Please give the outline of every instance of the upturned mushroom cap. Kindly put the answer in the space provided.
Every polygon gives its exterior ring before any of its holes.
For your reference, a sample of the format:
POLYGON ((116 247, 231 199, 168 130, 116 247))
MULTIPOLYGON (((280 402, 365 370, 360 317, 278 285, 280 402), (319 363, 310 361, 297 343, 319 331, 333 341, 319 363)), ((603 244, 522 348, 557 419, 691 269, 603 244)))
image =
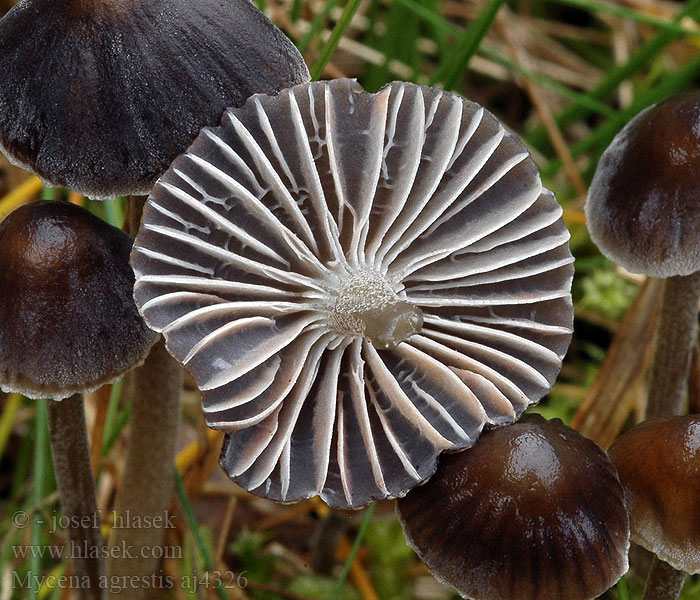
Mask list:
POLYGON ((548 422, 538 415, 527 415, 517 423, 485 432, 473 448, 454 454, 441 455, 437 472, 424 484, 397 501, 397 511, 408 541, 438 580, 454 588, 464 597, 479 600, 583 600, 595 598, 614 584, 628 569, 629 523, 625 507, 623 490, 613 466, 601 449, 557 419, 548 422))
POLYGON ((48 184, 69 187, 95 198, 147 193, 172 160, 186 149, 203 125, 216 124, 226 106, 240 106, 248 96, 256 92, 271 93, 309 79, 307 67, 292 43, 248 0, 21 0, 0 22, 0 145, 12 161, 34 172, 48 184))
POLYGON ((661 278, 690 274, 700 270, 700 125, 700 92, 689 92, 673 96, 641 112, 621 130, 601 157, 590 188, 585 208, 591 238, 606 257, 631 271, 661 278))
POLYGON ((693 574, 700 571, 700 415, 685 415, 647 421, 622 435, 609 450, 610 457, 617 469, 625 491, 630 517, 632 541, 646 548, 678 570, 693 574))
POLYGON ((439 452, 472 445, 485 425, 512 422, 551 388, 570 340, 572 259, 559 205, 543 185, 524 146, 481 106, 440 90, 397 82, 369 95, 354 81, 340 80, 297 86, 274 97, 255 95, 242 108, 227 111, 220 127, 203 131, 185 155, 178 158, 152 191, 132 257, 136 301, 150 326, 164 333, 169 350, 190 370, 202 392, 207 424, 227 432, 221 464, 238 483, 258 494, 283 502, 319 495, 332 506, 358 507, 376 498, 398 497, 433 473, 439 452))
POLYGON ((60 399, 77 392, 91 390, 117 378, 124 372, 144 360, 156 337, 146 326, 137 311, 132 298, 134 278, 128 262, 133 239, 122 231, 105 223, 87 211, 73 204, 54 202, 37 202, 16 209, 0 223, 0 387, 7 392, 19 392, 33 398, 46 397, 60 399))

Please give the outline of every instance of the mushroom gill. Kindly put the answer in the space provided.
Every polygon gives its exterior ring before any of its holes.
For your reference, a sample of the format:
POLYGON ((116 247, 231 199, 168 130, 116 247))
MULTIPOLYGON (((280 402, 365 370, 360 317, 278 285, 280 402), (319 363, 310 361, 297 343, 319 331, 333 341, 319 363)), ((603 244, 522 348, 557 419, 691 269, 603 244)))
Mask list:
POLYGON ((221 463, 233 479, 256 494, 290 502, 318 494, 333 507, 360 507, 373 499, 401 496, 433 473, 439 452, 472 446, 484 427, 512 422, 551 388, 571 338, 572 310, 570 291, 573 267, 560 207, 542 182, 525 148, 486 109, 438 89, 396 82, 371 95, 350 79, 298 85, 275 96, 255 95, 241 108, 227 110, 218 128, 204 129, 185 155, 178 157, 153 190, 132 255, 136 301, 150 326, 164 333, 169 350, 190 370, 202 391, 207 425, 227 432, 221 463))

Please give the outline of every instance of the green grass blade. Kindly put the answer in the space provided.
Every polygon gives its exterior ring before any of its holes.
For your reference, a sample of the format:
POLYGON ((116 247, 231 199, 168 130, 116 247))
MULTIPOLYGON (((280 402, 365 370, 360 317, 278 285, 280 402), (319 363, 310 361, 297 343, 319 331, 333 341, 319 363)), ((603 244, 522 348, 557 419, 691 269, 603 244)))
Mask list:
MULTIPOLYGON (((33 501, 35 508, 32 525, 31 540, 34 548, 40 548, 42 540, 43 517, 38 509, 44 497, 44 486, 47 468, 45 460, 48 441, 48 418, 46 400, 38 400, 35 421, 34 469, 33 478, 33 501)), ((37 581, 40 577, 41 571, 41 560, 38 554, 31 557, 31 582, 37 581)), ((31 594, 33 598, 39 598, 39 588, 34 588, 32 583, 31 594)))
POLYGON ((125 197, 119 197, 117 198, 103 201, 104 205, 105 219, 112 225, 119 228, 122 228, 124 224, 125 214, 125 197))
MULTIPOLYGON (((190 502, 180 474, 176 469, 174 473, 176 491, 187 524, 194 538, 207 572, 211 572, 214 568, 213 560, 202 535, 192 506, 190 502)), ((220 579, 216 579, 215 586, 217 593, 222 600, 228 600, 227 595, 223 587, 220 579)))
POLYGON ((294 0, 290 13, 290 17, 292 22, 296 22, 300 18, 301 14, 302 7, 303 5, 302 0, 294 0))
POLYGON ((298 49, 302 54, 307 50, 313 40, 319 35, 325 21, 332 10, 338 3, 338 0, 328 0, 322 11, 317 13, 311 23, 309 30, 301 39, 297 44, 298 49))
POLYGON ((412 68, 411 79, 417 79, 422 69, 421 60, 421 54, 418 47, 419 43, 421 21, 414 18, 409 9, 398 3, 391 3, 382 19, 385 26, 383 35, 374 37, 373 44, 368 44, 380 51, 385 58, 380 65, 368 65, 363 82, 364 87, 371 91, 381 88, 385 83, 391 79, 389 64, 392 57, 400 57, 401 62, 412 68))
POLYGON ((322 49, 319 57, 311 69, 311 76, 312 80, 317 80, 321 77, 326 66, 330 60, 337 46, 350 24, 353 17, 359 8, 362 0, 350 0, 346 6, 331 35, 322 49))
POLYGON ((40 200, 54 201, 58 200, 59 196, 58 189, 54 187, 49 187, 45 185, 42 189, 40 193, 40 200))
MULTIPOLYGON (((643 93, 638 94, 630 106, 598 127, 593 133, 574 144, 570 148, 571 155, 575 158, 589 151, 597 149, 599 154, 610 143, 618 131, 633 117, 644 108, 660 101, 670 95, 687 88, 700 71, 700 56, 696 56, 677 71, 667 76, 654 87, 643 93)), ((544 179, 552 176, 562 167, 560 160, 553 160, 540 173, 544 179)))
MULTIPOLYGON (((607 116, 613 116, 617 112, 605 104, 590 96, 579 92, 546 75, 525 68, 499 53, 483 46, 479 50, 479 54, 553 91, 570 100, 573 104, 586 109, 591 112, 597 113, 607 116)), ((416 16, 437 30, 450 34, 459 35, 461 31, 438 14, 429 10, 424 6, 412 0, 396 0, 396 4, 400 4, 409 10, 416 16)))
POLYGON ((339 597, 352 565, 357 554, 370 522, 376 503, 372 502, 367 508, 365 514, 350 552, 345 563, 335 588, 332 600, 338 600, 339 597))
MULTIPOLYGON (((675 31, 663 30, 647 41, 632 55, 628 61, 612 70, 586 95, 592 100, 603 100, 615 91, 621 83, 639 70, 661 52, 672 42, 682 36, 675 31)), ((587 117, 590 112, 586 107, 579 103, 568 108, 561 112, 556 118, 557 125, 562 128, 587 117)), ((539 126, 526 136, 527 140, 532 146, 542 149, 548 142, 548 135, 544 126, 539 126)), ((671 22, 678 23, 685 17, 697 15, 700 9, 700 0, 690 0, 677 14, 671 22)))
POLYGON ((123 387, 123 378, 112 384, 107 412, 105 419, 105 428, 101 453, 102 457, 106 457, 128 421, 130 414, 130 406, 125 407, 121 414, 119 411, 119 403, 123 387))
POLYGON ((110 436, 105 435, 102 452, 103 457, 107 456, 130 420, 131 407, 129 406, 119 413, 114 422, 114 426, 110 431, 110 436))
POLYGON ((14 425, 16 416, 22 403, 22 396, 16 393, 12 393, 7 396, 0 420, 0 459, 2 457, 14 425))
POLYGON ((625 577, 624 576, 618 581, 617 588, 619 600, 629 600, 628 590, 625 577))
POLYGON ((614 4, 597 0, 555 0, 556 2, 584 9, 590 11, 601 12, 627 19, 648 25, 680 35, 699 37, 700 33, 689 30, 682 27, 674 20, 670 22, 626 7, 620 4, 614 4))
POLYGON ((459 35, 461 31, 459 28, 446 21, 443 17, 436 12, 419 3, 414 0, 395 0, 396 4, 401 5, 408 9, 416 15, 440 31, 459 35))
POLYGON ((456 51, 446 57, 445 61, 436 71, 430 79, 430 85, 442 84, 445 89, 454 89, 458 82, 461 75, 465 72, 472 57, 478 49, 481 42, 488 31, 505 0, 490 0, 476 19, 467 28, 456 51))

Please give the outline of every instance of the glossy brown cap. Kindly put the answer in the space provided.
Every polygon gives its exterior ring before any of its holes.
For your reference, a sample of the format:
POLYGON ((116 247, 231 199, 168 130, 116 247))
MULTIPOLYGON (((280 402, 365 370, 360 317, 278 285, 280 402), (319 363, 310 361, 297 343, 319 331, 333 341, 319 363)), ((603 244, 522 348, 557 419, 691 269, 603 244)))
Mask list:
POLYGON ((215 125, 226 107, 241 105, 254 92, 272 93, 309 79, 307 67, 292 42, 247 0, 21 0, 0 22, 0 143, 11 161, 33 171, 49 184, 72 188, 94 198, 147 193, 175 156, 183 152, 204 125, 215 125))
POLYGON ((625 491, 630 515, 632 540, 651 551, 676 569, 690 573, 700 573, 700 415, 685 415, 648 421, 622 435, 609 450, 610 458, 616 466, 625 491))
POLYGON ((87 211, 72 204, 53 202, 38 202, 16 209, 0 225, 0 386, 7 392, 20 392, 30 397, 51 397, 59 399, 77 392, 91 390, 116 378, 146 357, 155 337, 139 316, 132 298, 134 275, 127 263, 133 240, 120 230, 105 223, 87 211))
POLYGON ((613 466, 600 448, 557 420, 548 422, 538 415, 527 415, 517 423, 485 432, 474 447, 459 453, 442 455, 436 474, 424 485, 413 490, 397 503, 398 514, 408 541, 440 582, 453 587, 465 597, 483 600, 582 600, 596 597, 614 584, 628 568, 629 528, 622 489, 613 466))
POLYGON ((700 124, 700 92, 690 92, 673 96, 662 102, 641 112, 620 131, 601 158, 589 191, 585 209, 591 237, 606 257, 631 271, 661 278, 689 274, 700 269, 700 124))

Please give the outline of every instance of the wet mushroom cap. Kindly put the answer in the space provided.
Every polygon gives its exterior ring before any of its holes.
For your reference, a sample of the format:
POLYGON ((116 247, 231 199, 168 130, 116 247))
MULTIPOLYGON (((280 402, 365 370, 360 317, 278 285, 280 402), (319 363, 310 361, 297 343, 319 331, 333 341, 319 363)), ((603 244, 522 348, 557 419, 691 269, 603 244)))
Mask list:
POLYGON ((512 422, 551 388, 571 338, 572 312, 570 293, 572 261, 560 207, 542 182, 524 146, 481 106, 443 91, 406 83, 394 83, 371 95, 352 80, 339 80, 296 86, 275 96, 255 95, 241 108, 227 111, 219 128, 204 130, 186 153, 177 159, 152 191, 132 256, 136 300, 149 326, 164 333, 169 350, 190 370, 202 392, 207 425, 227 432, 221 462, 233 479, 254 493, 283 502, 319 495, 334 507, 359 507, 377 498, 400 496, 433 473, 439 452, 471 446, 485 425, 512 422))
POLYGON ((678 570, 689 573, 700 573, 700 461, 700 415, 686 415, 647 421, 622 435, 609 450, 610 457, 617 468, 625 490, 630 516, 632 540, 652 552, 678 570))
POLYGON ((255 92, 271 93, 309 79, 307 67, 290 40, 247 0, 21 0, 0 22, 0 145, 12 161, 38 174, 47 184, 68 187, 95 198, 147 193, 168 164, 190 144, 202 126, 217 123, 224 108, 239 105, 255 92))
POLYGON ((441 455, 436 473, 424 484, 397 501, 397 511, 408 541, 439 581, 454 588, 465 597, 481 600, 583 600, 595 598, 613 585, 628 569, 629 523, 625 508, 623 490, 613 466, 601 449, 557 419, 548 422, 539 415, 526 415, 517 423, 485 432, 473 448, 458 453, 441 455))
POLYGON ((55 202, 37 202, 17 208, 0 223, 0 387, 7 392, 19 392, 33 398, 50 397, 58 400, 77 392, 92 390, 116 378, 130 368, 143 361, 156 337, 146 326, 135 307, 132 297, 134 278, 128 262, 133 240, 122 231, 105 223, 86 210, 72 204, 55 202))
POLYGON ((700 209, 698 202, 700 189, 700 92, 689 92, 676 95, 641 112, 622 129, 601 157, 589 191, 585 209, 591 238, 607 257, 630 271, 661 278, 679 275, 688 275, 700 270, 700 209))

